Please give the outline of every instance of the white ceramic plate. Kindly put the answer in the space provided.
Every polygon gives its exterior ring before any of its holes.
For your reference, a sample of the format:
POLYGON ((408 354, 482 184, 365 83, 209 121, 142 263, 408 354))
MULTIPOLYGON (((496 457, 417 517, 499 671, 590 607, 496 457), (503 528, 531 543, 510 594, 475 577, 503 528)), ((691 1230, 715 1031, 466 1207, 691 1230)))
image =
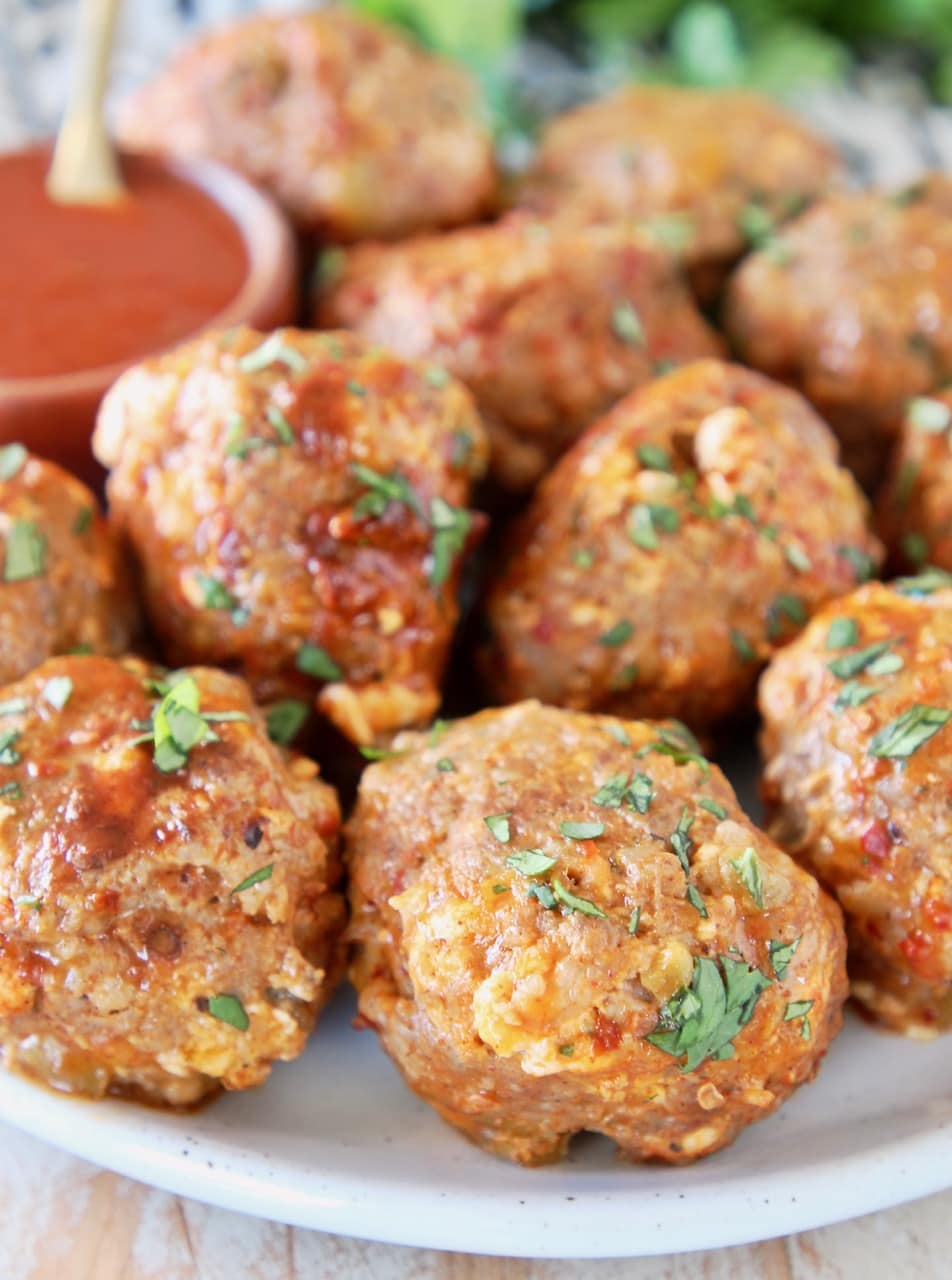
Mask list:
MULTIPOLYGON (((952 1038, 922 1045, 876 1031, 851 1014, 814 1084, 801 1089, 775 1116, 745 1132, 733 1147, 690 1168, 636 1167, 616 1163, 612 1144, 590 1135, 575 1141, 566 1163, 532 1171, 510 1166, 471 1147, 408 1091, 370 1033, 352 1031, 353 997, 342 991, 325 1016, 306 1054, 294 1064, 278 1065, 263 1090, 224 1097, 194 1116, 169 1115, 118 1101, 86 1102, 55 1094, 0 1072, 0 1119, 101 1165, 180 1194, 282 1222, 394 1243, 482 1253, 547 1257, 636 1256, 725 1246, 808 1229, 926 1195, 952 1185, 952 1038)), ((743 779, 749 811, 755 811, 750 758, 728 771, 743 779)))

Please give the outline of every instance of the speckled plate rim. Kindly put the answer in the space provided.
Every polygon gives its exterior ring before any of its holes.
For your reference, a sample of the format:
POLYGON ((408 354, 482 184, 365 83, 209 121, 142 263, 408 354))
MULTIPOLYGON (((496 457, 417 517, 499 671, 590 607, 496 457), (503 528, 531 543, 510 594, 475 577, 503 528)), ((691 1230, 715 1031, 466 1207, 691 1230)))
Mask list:
POLYGON ((59 1095, 0 1072, 0 1119, 84 1159, 170 1192, 282 1223, 397 1244, 494 1255, 562 1258, 635 1257, 736 1245, 810 1229, 896 1205, 952 1186, 952 1087, 943 1091, 952 1055, 946 1042, 923 1046, 881 1035, 852 1017, 838 1045, 886 1092, 872 1100, 873 1117, 847 1126, 845 1141, 823 1114, 839 1105, 830 1064, 780 1112, 745 1134, 734 1148, 684 1170, 619 1165, 601 1139, 582 1139, 581 1153, 558 1167, 520 1170, 476 1151, 437 1121, 400 1083, 373 1040, 350 1031, 350 997, 338 997, 325 1026, 298 1064, 277 1068, 268 1086, 240 1099, 229 1097, 194 1115, 166 1115, 115 1101, 90 1103, 59 1095), (324 1089, 333 1075, 346 1093, 338 1113, 330 1102, 324 1120, 336 1133, 295 1134, 274 1106, 309 1089, 324 1089), (387 1117, 378 1139, 352 1150, 346 1135, 369 1081, 379 1083, 379 1099, 387 1117), (910 1105, 910 1083, 918 1055, 927 1055, 925 1096, 910 1105), (355 1070, 357 1098, 346 1092, 355 1070))

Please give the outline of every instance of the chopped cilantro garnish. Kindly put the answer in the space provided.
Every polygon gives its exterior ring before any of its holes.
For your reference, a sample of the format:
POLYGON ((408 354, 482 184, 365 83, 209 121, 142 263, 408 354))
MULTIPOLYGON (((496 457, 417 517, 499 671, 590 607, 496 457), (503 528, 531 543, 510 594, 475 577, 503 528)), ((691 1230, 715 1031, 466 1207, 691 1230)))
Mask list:
POLYGON ((757 249, 765 249, 770 242, 774 234, 775 227, 774 216, 758 201, 752 201, 743 206, 737 218, 737 225, 748 244, 757 249))
POLYGON ((485 816, 483 821, 496 840, 503 844, 508 844, 511 838, 510 822, 511 812, 485 816))
POLYGON ((432 563, 429 576, 430 585, 440 586, 447 580, 456 557, 462 550, 471 526, 471 517, 468 511, 452 506, 439 496, 432 498, 430 523, 433 531, 432 542, 432 563))
POLYGON ((815 1003, 811 1000, 790 1001, 786 1006, 783 1017, 784 1022, 788 1022, 803 1018, 803 1023, 801 1030, 802 1038, 809 1039, 809 1025, 807 1016, 815 1003))
POLYGON ((383 515, 391 501, 405 504, 420 516, 421 510, 418 497, 407 479, 397 466, 385 475, 359 463, 351 463, 351 470, 357 480, 366 488, 367 492, 354 504, 353 510, 356 517, 370 516, 377 518, 383 515))
POLYGON ((952 587, 952 574, 935 567, 929 567, 917 575, 898 578, 891 583, 892 587, 903 594, 913 597, 920 597, 929 595, 936 591, 952 587))
POLYGON ((603 822, 561 821, 560 826, 561 833, 571 839, 581 841, 595 839, 604 834, 605 826, 603 822))
POLYGON ((8 797, 13 800, 22 798, 22 788, 19 782, 13 781, 0 786, 0 797, 8 797))
POLYGON ((637 679, 639 670, 638 664, 634 663, 626 663, 611 679, 610 684, 610 688, 614 691, 618 692, 630 689, 637 679))
POLYGON ((631 747, 631 739, 623 725, 613 721, 609 721, 605 726, 607 732, 618 742, 622 745, 627 747, 631 747))
POLYGON ((239 358, 237 363, 240 371, 246 373, 256 373, 277 364, 283 364, 293 372, 301 372, 307 369, 308 361, 301 353, 285 342, 280 331, 271 334, 257 347, 239 358))
POLYGON ((14 765, 20 762, 21 757, 15 745, 21 735, 18 730, 11 730, 0 734, 0 765, 14 765))
POLYGON ((506 858, 506 863, 521 875, 528 877, 534 877, 544 874, 556 865, 556 859, 537 849, 528 849, 515 852, 506 858))
POLYGON ((720 955, 720 966, 711 958, 695 957, 691 984, 677 992, 661 1009, 657 1026, 654 1032, 645 1037, 648 1042, 669 1055, 682 1059, 682 1067, 685 1072, 693 1071, 707 1059, 722 1060, 734 1056, 733 1039, 752 1018, 761 994, 772 981, 757 969, 749 967, 744 961, 720 955))
POLYGON ((632 936, 636 936, 639 928, 641 916, 641 907, 637 906, 632 910, 627 927, 628 934, 632 936))
POLYGON ((802 598, 796 594, 780 593, 774 598, 769 607, 768 614, 768 634, 773 640, 784 628, 784 621, 788 622, 794 626, 802 626, 806 621, 808 616, 806 606, 802 598))
POLYGON ((537 883, 529 886, 528 891, 528 896, 537 900, 547 910, 555 908, 557 901, 555 895, 550 887, 544 883, 537 883))
POLYGON ((835 710, 853 709, 862 705, 871 698, 881 692, 881 688, 862 685, 858 680, 853 679, 846 682, 840 691, 833 706, 835 710))
POLYGON ((784 555, 788 563, 797 571, 805 573, 810 571, 812 567, 812 562, 800 546, 796 544, 786 544, 784 547, 784 555))
POLYGON ((708 918, 708 912, 702 897, 694 885, 689 882, 686 888, 686 896, 687 900, 695 909, 702 918, 708 918))
POLYGON ((20 714, 28 710, 30 706, 30 700, 24 697, 18 697, 0 701, 0 716, 20 714))
POLYGON ((625 301, 617 304, 613 307, 611 321, 612 329, 616 337, 626 345, 638 347, 644 345, 645 341, 644 330, 638 313, 630 302, 625 301))
POLYGON ((906 759, 932 738, 952 717, 952 711, 915 703, 905 712, 876 733, 870 743, 869 752, 872 757, 895 759, 906 759))
POLYGON ((497 895, 505 893, 509 891, 509 886, 504 884, 497 883, 492 886, 492 891, 494 895, 497 895))
POLYGON ((846 654, 827 663, 828 670, 839 679, 845 680, 857 676, 889 650, 890 641, 880 641, 852 653, 846 654))
POLYGON ((710 798, 704 797, 698 801, 699 806, 707 811, 719 820, 726 820, 729 811, 716 801, 710 798))
POLYGON ((677 856, 686 875, 690 873, 690 855, 695 844, 689 834, 695 820, 694 815, 690 812, 689 807, 684 805, 676 828, 669 840, 670 846, 677 856))
POLYGON ((892 674, 904 668, 904 660, 899 654, 888 652, 883 654, 868 665, 866 669, 867 673, 872 676, 879 676, 892 674))
POLYGON ((747 847, 737 859, 733 859, 730 864, 735 871, 758 908, 763 910, 763 888, 761 868, 753 847, 747 847))
POLYGON ((273 870, 273 863, 270 863, 257 869, 244 879, 230 891, 233 894, 239 894, 256 885, 262 883, 271 879, 273 870))
POLYGON ((772 940, 768 942, 768 950, 774 972, 778 979, 783 979, 801 940, 802 935, 792 939, 788 944, 772 940))
POLYGON ((574 1053, 574 1044, 569 1043, 558 1046, 558 1053, 563 1056, 571 1057, 574 1053))
POLYGON ((589 548, 580 547, 573 549, 572 554, 573 563, 580 568, 585 569, 591 568, 596 559, 595 552, 589 548))
POLYGON ((924 535, 918 532, 910 531, 903 534, 900 543, 903 553, 912 566, 917 569, 921 568, 928 560, 930 552, 928 540, 924 535))
POLYGON ((219 994, 208 998, 208 1011, 214 1018, 231 1026, 240 1031, 244 1031, 248 1029, 250 1021, 241 1000, 232 994, 219 994))
POLYGON ((605 912, 595 904, 574 894, 556 877, 552 881, 552 889, 556 900, 570 911, 596 918, 607 918, 605 912))
POLYGON ((384 761, 400 757, 404 752, 388 748, 363 745, 358 748, 361 756, 365 759, 372 762, 384 761))
POLYGON ((632 507, 629 513, 627 524, 628 535, 631 541, 642 550, 653 551, 659 546, 658 531, 673 534, 680 529, 680 516, 675 508, 660 504, 639 503, 632 507))
POLYGON ((308 704, 303 701, 295 699, 288 699, 276 703, 268 709, 266 717, 267 732, 272 740, 282 745, 290 745, 307 720, 310 710, 308 704))
POLYGON ((744 634, 735 628, 731 628, 729 633, 732 646, 740 659, 745 662, 755 662, 757 659, 756 651, 751 643, 744 634))
POLYGON ((649 470, 671 473, 673 469, 670 454, 660 446, 649 442, 638 446, 636 453, 637 459, 641 466, 649 470))
POLYGON ((355 380, 348 380, 346 383, 346 390, 351 394, 357 397, 362 398, 366 397, 368 393, 366 387, 362 384, 355 380))
POLYGON ((47 703, 58 710, 62 710, 66 705, 72 693, 73 687, 73 680, 67 676, 59 676, 47 679, 42 691, 42 696, 47 703))
POLYGON ((280 443, 284 445, 294 444, 295 437, 293 428, 281 409, 273 405, 269 405, 266 411, 267 420, 273 428, 280 443))
POLYGON ((0 480, 6 481, 16 476, 26 462, 28 455, 26 448, 20 443, 14 442, 0 448, 0 480))
POLYGON ((700 751, 697 740, 687 727, 678 722, 677 727, 665 727, 661 728, 657 739, 641 748, 636 754, 640 757, 652 753, 668 755, 677 765, 696 764, 706 776, 710 771, 710 764, 700 751))
POLYGON ((445 368, 437 365, 429 365, 424 372, 424 379, 427 384, 432 387, 437 388, 446 386, 449 382, 451 376, 445 368))
POLYGON ((833 619, 827 632, 826 641, 826 650, 833 650, 851 647, 857 643, 859 636, 859 628, 855 619, 847 617, 833 619))
POLYGON ((342 679, 343 671, 333 658, 320 646, 314 643, 306 642, 300 646, 296 660, 297 669, 305 674, 324 681, 337 681, 342 679))
POLYGON ((91 526, 94 516, 94 511, 92 507, 87 506, 80 509, 76 516, 72 528, 73 535, 80 536, 86 532, 91 526))
POLYGON ((27 580, 40 576, 45 572, 46 552, 46 539, 34 521, 23 519, 17 519, 13 521, 7 538, 3 577, 5 582, 9 583, 27 580))
POLYGON ((438 772, 456 772, 456 766, 453 760, 449 757, 444 756, 438 759, 435 766, 438 772))
POLYGON ((874 576, 875 564, 868 553, 859 548, 844 545, 837 548, 837 554, 848 561, 853 569, 856 583, 860 584, 870 580, 874 576))
POLYGON ((173 772, 187 764, 189 751, 195 746, 219 741, 218 736, 211 727, 212 723, 227 721, 248 721, 248 716, 240 712, 202 713, 199 708, 199 689, 194 679, 189 676, 180 679, 172 685, 153 711, 150 730, 134 741, 136 745, 147 741, 153 745, 153 761, 161 772, 173 772))
POLYGON ((457 469, 465 467, 473 450, 473 439, 470 433, 464 430, 457 430, 452 433, 450 461, 452 466, 457 469))
POLYGON ((643 815, 648 811, 654 795, 652 780, 648 775, 641 773, 615 775, 602 785, 592 797, 592 802, 601 807, 618 808, 622 803, 626 803, 643 815))
POLYGON ((27 893, 20 895, 14 900, 15 906, 37 911, 42 910, 43 900, 36 895, 27 893))
POLYGON ((610 648, 621 647, 634 633, 635 629, 631 622, 622 619, 607 631, 599 636, 599 642, 602 646, 610 648))
POLYGON ((195 576, 195 580, 202 594, 202 603, 205 608, 219 610, 235 611, 239 609, 239 602, 226 585, 216 578, 203 572, 198 572, 195 576))
POLYGON ((906 417, 908 422, 915 430, 929 434, 940 434, 945 432, 952 423, 952 409, 942 401, 928 397, 915 397, 908 402, 906 417))

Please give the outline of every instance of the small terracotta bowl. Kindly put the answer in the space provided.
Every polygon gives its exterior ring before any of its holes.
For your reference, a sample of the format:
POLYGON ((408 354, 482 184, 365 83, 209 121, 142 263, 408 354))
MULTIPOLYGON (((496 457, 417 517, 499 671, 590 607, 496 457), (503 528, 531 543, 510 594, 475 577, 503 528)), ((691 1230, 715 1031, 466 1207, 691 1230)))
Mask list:
MULTIPOLYGON (((214 162, 184 160, 167 156, 157 158, 170 173, 198 187, 227 213, 242 235, 248 260, 245 281, 232 301, 203 325, 201 330, 245 324, 265 330, 295 321, 297 302, 297 252, 293 234, 282 212, 270 198, 238 174, 214 162)), ((111 384, 129 365, 156 353, 151 351, 131 361, 64 374, 34 377, 0 377, 0 443, 18 440, 36 453, 54 459, 98 487, 104 474, 91 455, 90 438, 100 401, 111 384)), ((181 336, 185 342, 196 333, 181 336)))

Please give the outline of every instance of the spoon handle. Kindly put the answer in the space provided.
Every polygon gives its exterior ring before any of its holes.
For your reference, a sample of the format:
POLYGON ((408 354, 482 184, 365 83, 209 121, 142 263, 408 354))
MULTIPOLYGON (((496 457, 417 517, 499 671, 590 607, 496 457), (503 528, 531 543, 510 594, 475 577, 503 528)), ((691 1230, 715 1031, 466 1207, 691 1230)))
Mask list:
POLYGON ((115 202, 125 194, 116 154, 105 128, 102 109, 118 13, 121 0, 80 0, 76 41, 76 63, 67 107, 58 135, 46 186, 49 197, 59 203, 102 204, 115 202))

